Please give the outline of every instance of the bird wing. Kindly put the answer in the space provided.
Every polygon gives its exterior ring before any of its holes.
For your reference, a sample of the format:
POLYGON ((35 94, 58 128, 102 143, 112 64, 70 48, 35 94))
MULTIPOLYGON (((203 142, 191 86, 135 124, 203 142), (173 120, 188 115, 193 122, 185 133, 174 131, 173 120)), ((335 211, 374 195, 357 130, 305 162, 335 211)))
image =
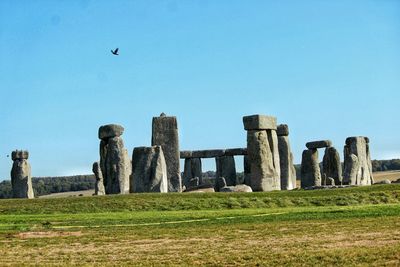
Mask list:
POLYGON ((119 48, 116 48, 115 51, 115 53, 118 53, 119 48))

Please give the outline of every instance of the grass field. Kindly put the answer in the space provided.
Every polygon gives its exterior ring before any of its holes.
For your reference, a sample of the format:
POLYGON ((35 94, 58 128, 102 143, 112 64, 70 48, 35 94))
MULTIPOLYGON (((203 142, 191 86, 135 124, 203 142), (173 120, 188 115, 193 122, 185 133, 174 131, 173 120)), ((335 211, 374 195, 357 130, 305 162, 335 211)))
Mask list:
POLYGON ((199 194, 135 194, 123 196, 111 196, 0 201, 0 264, 14 266, 29 265, 74 265, 163 266, 167 265, 202 266, 310 266, 400 266, 400 184, 330 190, 228 194, 221 193, 199 194))

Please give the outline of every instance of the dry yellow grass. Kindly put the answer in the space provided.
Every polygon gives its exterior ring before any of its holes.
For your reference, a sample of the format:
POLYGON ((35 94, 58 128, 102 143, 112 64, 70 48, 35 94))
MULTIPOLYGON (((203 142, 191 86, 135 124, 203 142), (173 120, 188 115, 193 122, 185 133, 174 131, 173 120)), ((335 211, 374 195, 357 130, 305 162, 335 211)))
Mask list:
POLYGON ((381 181, 387 179, 391 181, 395 181, 399 179, 400 179, 400 171, 398 170, 394 171, 390 171, 374 172, 373 174, 375 182, 381 181))

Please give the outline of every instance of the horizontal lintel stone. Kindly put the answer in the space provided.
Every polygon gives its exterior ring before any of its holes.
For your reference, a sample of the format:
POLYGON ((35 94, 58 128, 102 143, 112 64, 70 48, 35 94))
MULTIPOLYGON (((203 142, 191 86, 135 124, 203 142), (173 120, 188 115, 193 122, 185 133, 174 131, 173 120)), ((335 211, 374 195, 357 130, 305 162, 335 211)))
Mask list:
POLYGON ((244 116, 243 119, 244 129, 248 131, 251 130, 276 130, 277 128, 276 117, 271 116, 261 115, 257 115, 244 116))
POLYGON ((332 146, 332 142, 329 140, 322 140, 318 141, 314 141, 306 143, 306 147, 309 149, 315 149, 328 147, 332 146))

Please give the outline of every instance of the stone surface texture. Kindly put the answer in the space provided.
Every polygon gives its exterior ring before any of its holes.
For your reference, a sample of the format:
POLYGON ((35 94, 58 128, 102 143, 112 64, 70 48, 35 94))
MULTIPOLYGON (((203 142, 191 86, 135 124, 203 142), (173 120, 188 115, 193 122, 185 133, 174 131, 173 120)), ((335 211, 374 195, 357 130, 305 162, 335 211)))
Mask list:
POLYGON ((121 136, 123 134, 124 130, 123 126, 115 124, 111 124, 107 125, 104 125, 99 128, 99 130, 98 135, 99 139, 104 139, 121 136))
POLYGON ((167 167, 168 189, 169 192, 182 192, 182 185, 180 169, 180 156, 179 143, 178 126, 176 117, 163 115, 159 117, 154 117, 152 123, 152 146, 161 146, 164 154, 167 167))
MULTIPOLYGON (((224 177, 225 181, 226 181, 226 185, 230 186, 234 186, 238 184, 236 173, 235 161, 233 156, 224 156, 220 157, 216 157, 216 178, 224 177)), ((219 191, 220 187, 218 183, 216 183, 216 188, 215 186, 216 191, 219 191)))
POLYGON ((187 158, 185 159, 184 168, 183 179, 183 183, 186 188, 189 188, 190 182, 191 179, 196 177, 199 179, 199 183, 202 184, 202 168, 201 159, 199 158, 187 158))
POLYGON ((321 186, 321 174, 318 159, 318 150, 316 149, 307 149, 309 150, 304 150, 302 154, 301 171, 301 187, 303 188, 317 186, 321 186))
MULTIPOLYGON (((278 143, 277 135, 275 130, 270 130, 256 129, 247 131, 247 147, 248 159, 250 163, 251 176, 250 181, 250 185, 253 191, 266 191, 279 190, 281 189, 280 182, 280 165, 278 143)), ((266 125, 262 126, 258 119, 252 119, 259 123, 253 123, 251 119, 244 117, 245 127, 247 129, 253 129, 255 124, 259 124, 261 128, 267 128, 266 125), (248 124, 246 127, 246 120, 248 124), (252 127, 248 126, 252 125, 252 127)), ((271 123, 277 121, 273 116, 269 119, 265 119, 264 122, 267 121, 271 124, 268 127, 276 129, 276 126, 271 123)))
POLYGON ((370 153, 369 146, 369 138, 360 136, 358 137, 350 137, 346 139, 346 144, 344 147, 344 162, 343 183, 350 185, 370 185, 374 183, 372 172, 372 166, 370 153))
POLYGON ((12 152, 13 165, 11 171, 11 181, 13 196, 13 198, 27 198, 31 199, 34 198, 34 194, 32 186, 31 167, 27 159, 30 154, 26 151, 15 150, 17 151, 12 152))
POLYGON ((338 151, 333 147, 326 147, 324 155, 322 165, 322 175, 324 175, 328 178, 333 178, 334 180, 334 184, 325 184, 328 185, 341 185, 342 183, 342 168, 338 151))
POLYGON ((115 134, 106 135, 100 133, 103 132, 114 132, 109 129, 123 129, 123 126, 117 127, 114 125, 107 125, 100 127, 99 134, 99 135, 104 137, 100 143, 100 166, 104 181, 104 185, 106 194, 125 194, 129 193, 129 179, 131 172, 131 165, 127 150, 125 149, 124 144, 122 137, 118 136, 112 136, 115 134))
POLYGON ((280 136, 288 136, 289 134, 289 129, 287 124, 281 124, 277 126, 277 135, 280 136))
POLYGON ((104 181, 103 176, 101 170, 100 164, 99 162, 95 162, 94 164, 93 162, 92 170, 95 176, 96 181, 95 184, 95 191, 94 195, 105 195, 104 181))
POLYGON ((319 141, 314 141, 306 143, 306 147, 309 149, 315 149, 328 147, 332 146, 332 142, 329 140, 323 140, 319 141))
POLYGON ((133 152, 132 161, 132 174, 130 178, 130 192, 132 193, 155 192, 168 193, 167 167, 162 148, 161 146, 154 146, 152 147, 138 147, 134 148, 133 152))
POLYGON ((243 119, 244 128, 246 131, 255 130, 276 130, 277 128, 276 117, 261 115, 257 114, 257 115, 244 116, 243 119))
MULTIPOLYGON (((296 173, 293 161, 293 154, 292 154, 288 135, 278 135, 279 158, 280 160, 280 169, 281 177, 280 175, 281 185, 281 190, 291 190, 297 187, 296 184, 296 173)), ((286 133, 288 133, 288 126, 283 127, 279 125, 277 130, 284 128, 286 133)))

